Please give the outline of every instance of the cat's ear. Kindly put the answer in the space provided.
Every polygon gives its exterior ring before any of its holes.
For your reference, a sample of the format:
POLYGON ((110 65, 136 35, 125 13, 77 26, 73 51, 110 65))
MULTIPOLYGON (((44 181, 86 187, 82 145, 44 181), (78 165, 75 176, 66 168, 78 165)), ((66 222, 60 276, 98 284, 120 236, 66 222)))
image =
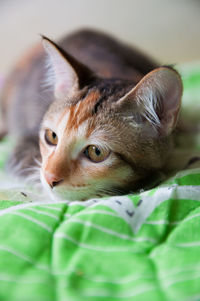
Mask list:
POLYGON ((51 68, 53 69, 54 79, 54 93, 56 98, 62 98, 67 96, 88 84, 94 76, 91 70, 89 69, 81 63, 77 61, 74 57, 69 54, 51 40, 43 36, 42 35, 42 40, 43 46, 45 50, 49 57, 50 61, 51 68))
POLYGON ((178 73, 173 68, 169 67, 161 67, 152 71, 145 76, 143 78, 136 86, 116 103, 116 105, 120 111, 129 116, 136 116, 136 120, 142 124, 150 125, 160 136, 165 136, 171 133, 174 128, 175 128, 179 111, 180 110, 182 93, 183 88, 181 79, 178 73))

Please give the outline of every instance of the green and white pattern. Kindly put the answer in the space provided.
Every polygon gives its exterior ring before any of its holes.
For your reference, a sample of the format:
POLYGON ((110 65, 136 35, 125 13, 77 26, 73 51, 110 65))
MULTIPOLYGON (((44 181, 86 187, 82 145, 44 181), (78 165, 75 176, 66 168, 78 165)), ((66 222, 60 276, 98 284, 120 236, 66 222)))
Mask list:
MULTIPOLYGON (((23 183, 15 183, 2 172, 10 143, 8 139, 0 144, 0 165, 2 170, 0 178, 0 301, 99 301, 115 301, 119 300, 154 301, 170 300, 179 301, 200 300, 200 167, 182 171, 158 187, 148 191, 128 196, 89 200, 85 202, 60 202, 54 203, 38 193, 23 183)), ((184 107, 195 111, 200 103, 200 68, 188 68, 182 69, 185 88, 184 101, 184 107), (188 101, 193 103, 192 108, 188 105, 188 101)), ((199 148, 200 137, 196 137, 196 149, 199 148)))

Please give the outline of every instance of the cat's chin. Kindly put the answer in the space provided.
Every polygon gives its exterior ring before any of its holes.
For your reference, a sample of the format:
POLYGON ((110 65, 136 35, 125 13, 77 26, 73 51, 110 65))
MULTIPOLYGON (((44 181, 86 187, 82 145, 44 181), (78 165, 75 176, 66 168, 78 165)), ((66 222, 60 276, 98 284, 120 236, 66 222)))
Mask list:
MULTIPOLYGON (((52 200, 56 202, 61 201, 71 202, 74 201, 85 201, 92 198, 97 197, 97 194, 93 193, 91 193, 91 189, 80 189, 74 190, 76 189, 71 189, 68 187, 57 188, 51 189, 46 189, 46 187, 44 187, 48 195, 51 199, 52 200)), ((100 198, 100 195, 99 196, 100 198)))
POLYGON ((64 188, 61 190, 56 189, 56 190, 51 192, 55 200, 59 200, 74 201, 84 201, 90 198, 92 198, 91 193, 90 193, 86 191, 85 192, 81 190, 77 191, 71 190, 68 188, 64 188))

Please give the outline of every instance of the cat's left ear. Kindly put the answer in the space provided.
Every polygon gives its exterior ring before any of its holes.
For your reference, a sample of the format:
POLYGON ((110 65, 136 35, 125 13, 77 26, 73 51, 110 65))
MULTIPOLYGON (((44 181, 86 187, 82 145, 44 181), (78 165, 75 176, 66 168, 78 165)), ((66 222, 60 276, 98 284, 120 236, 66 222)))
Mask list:
POLYGON ((82 88, 89 83, 94 76, 91 70, 78 61, 71 55, 65 51, 60 47, 52 41, 46 37, 42 36, 42 42, 45 50, 49 57, 51 66, 53 70, 54 76, 54 91, 55 97, 59 98, 63 98, 82 88))
POLYGON ((161 67, 152 71, 145 76, 143 78, 136 86, 116 103, 116 109, 122 113, 126 116, 135 116, 135 121, 147 128, 151 126, 159 136, 164 136, 168 135, 172 132, 176 125, 179 111, 180 111, 182 92, 183 89, 182 82, 180 75, 173 68, 169 67, 161 67))

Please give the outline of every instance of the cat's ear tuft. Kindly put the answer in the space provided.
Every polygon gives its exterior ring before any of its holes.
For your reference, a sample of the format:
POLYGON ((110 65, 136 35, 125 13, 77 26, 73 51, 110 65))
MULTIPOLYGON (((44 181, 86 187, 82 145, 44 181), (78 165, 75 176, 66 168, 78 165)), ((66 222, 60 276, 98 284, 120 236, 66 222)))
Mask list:
POLYGON ((182 81, 179 74, 173 68, 169 67, 161 67, 152 71, 145 76, 143 78, 135 87, 117 102, 117 107, 124 111, 129 115, 132 114, 137 116, 136 120, 137 119, 146 124, 150 124, 156 131, 160 136, 164 136, 168 135, 172 132, 176 125, 179 111, 180 111, 182 92, 183 88, 182 85, 182 81))
POLYGON ((55 96, 59 98, 64 97, 70 93, 71 93, 76 90, 78 90, 78 78, 76 73, 72 66, 70 65, 63 55, 59 50, 54 43, 53 43, 48 39, 43 37, 43 46, 47 54, 50 61, 50 65, 53 70, 54 78, 54 84, 53 82, 55 96))
POLYGON ((54 79, 54 91, 55 97, 60 98, 64 98, 68 96, 89 83, 93 75, 91 71, 85 66, 81 63, 77 61, 74 57, 69 54, 51 40, 43 36, 42 35, 42 40, 43 46, 49 58, 51 67, 53 69, 54 79))

